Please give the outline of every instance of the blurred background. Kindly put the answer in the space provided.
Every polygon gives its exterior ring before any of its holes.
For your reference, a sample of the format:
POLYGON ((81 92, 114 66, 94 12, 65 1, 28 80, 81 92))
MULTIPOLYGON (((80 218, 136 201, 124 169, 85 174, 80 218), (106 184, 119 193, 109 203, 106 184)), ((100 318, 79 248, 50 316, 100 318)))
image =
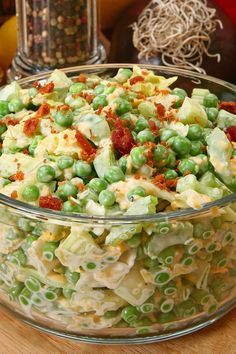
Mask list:
MULTIPOLYGON (((106 50, 108 62, 139 62, 137 50, 133 47, 132 40, 132 30, 129 25, 137 20, 138 16, 150 1, 144 0, 121 0, 117 1, 111 0, 99 0, 99 7, 100 31, 99 36, 106 50)), ((236 0, 210 0, 207 4, 216 8, 218 17, 222 22, 224 26, 223 30, 216 30, 213 36, 211 50, 213 52, 219 52, 221 55, 221 62, 217 63, 215 59, 211 58, 205 58, 203 66, 208 74, 236 83, 236 0)), ((4 83, 6 79, 6 72, 9 67, 16 52, 17 44, 17 26, 15 12, 15 0, 0 0, 0 84, 4 83)), ((156 63, 160 63, 159 58, 152 58, 149 62, 156 63)))

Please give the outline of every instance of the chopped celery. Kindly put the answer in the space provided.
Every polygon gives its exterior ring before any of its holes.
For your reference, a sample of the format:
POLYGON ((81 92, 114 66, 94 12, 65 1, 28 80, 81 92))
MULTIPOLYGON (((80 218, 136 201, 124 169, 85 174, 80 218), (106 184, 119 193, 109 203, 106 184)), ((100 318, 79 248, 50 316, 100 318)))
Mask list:
POLYGON ((182 105, 177 114, 178 117, 180 121, 184 124, 198 124, 203 127, 207 126, 207 121, 208 121, 206 113, 204 109, 199 103, 194 100, 187 97, 186 97, 182 105))

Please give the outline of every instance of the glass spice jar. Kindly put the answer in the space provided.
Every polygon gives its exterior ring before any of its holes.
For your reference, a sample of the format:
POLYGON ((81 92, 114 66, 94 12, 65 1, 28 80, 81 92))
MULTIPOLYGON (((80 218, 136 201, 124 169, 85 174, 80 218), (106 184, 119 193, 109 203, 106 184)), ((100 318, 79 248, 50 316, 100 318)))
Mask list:
POLYGON ((87 64, 100 63, 105 60, 105 51, 103 46, 99 41, 98 36, 99 30, 98 21, 97 0, 16 0, 16 6, 18 22, 18 49, 9 72, 9 79, 16 79, 23 76, 27 76, 41 71, 45 71, 57 68, 87 64))

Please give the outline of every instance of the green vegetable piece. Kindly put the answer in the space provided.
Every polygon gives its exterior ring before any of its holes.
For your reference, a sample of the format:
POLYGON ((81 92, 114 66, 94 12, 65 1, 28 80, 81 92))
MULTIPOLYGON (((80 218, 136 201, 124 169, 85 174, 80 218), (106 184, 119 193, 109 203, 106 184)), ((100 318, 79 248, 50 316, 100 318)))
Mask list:
POLYGON ((102 179, 98 178, 93 178, 89 183, 88 185, 90 189, 92 189, 94 192, 99 193, 107 188, 107 184, 108 185, 106 181, 102 179))
POLYGON ((75 201, 70 200, 66 201, 63 205, 63 211, 73 213, 80 213, 82 211, 81 206, 80 204, 73 202, 75 201))
POLYGON ((69 270, 69 269, 68 267, 65 273, 65 277, 66 276, 68 282, 72 284, 76 284, 80 278, 80 273, 76 272, 73 272, 69 270))
POLYGON ((154 118, 155 116, 156 108, 153 102, 144 101, 139 104, 138 109, 140 113, 141 114, 146 118, 154 118))
POLYGON ((180 171, 182 175, 186 175, 184 174, 189 173, 196 175, 198 173, 199 169, 198 165, 193 161, 189 159, 182 159, 178 165, 178 170, 180 171))
POLYGON ((206 108, 206 110, 207 116, 209 121, 214 122, 215 122, 219 113, 219 110, 215 107, 208 107, 210 108, 206 108))
POLYGON ((203 154, 201 153, 203 152, 205 148, 204 144, 200 141, 192 141, 191 144, 190 155, 195 156, 199 154, 203 154))
POLYGON ((203 107, 196 101, 187 97, 186 97, 182 105, 177 114, 178 119, 184 124, 198 124, 203 127, 205 127, 207 123, 208 119, 207 120, 207 115, 203 107))
POLYGON ((61 200, 65 201, 71 196, 75 198, 76 197, 78 192, 78 188, 73 184, 69 182, 64 184, 63 184, 58 187, 57 192, 58 195, 61 200))
POLYGON ((72 111, 69 109, 65 109, 67 110, 61 110, 57 111, 56 115, 55 116, 55 120, 56 124, 57 124, 62 127, 70 127, 72 125, 74 118, 72 111))
POLYGON ((105 173, 104 177, 107 181, 107 182, 111 184, 125 179, 125 178, 124 174, 120 167, 116 166, 111 166, 105 173))
POLYGON ((15 284, 9 288, 7 292, 8 292, 8 294, 10 301, 15 301, 18 297, 24 287, 24 284, 20 282, 19 282, 15 284))
POLYGON ((174 179, 178 177, 178 175, 176 171, 171 169, 169 169, 165 171, 164 174, 165 178, 168 179, 174 179))
POLYGON ((178 135, 176 131, 172 129, 168 128, 164 128, 166 129, 161 130, 160 139, 162 141, 166 141, 173 137, 178 135))
POLYGON ((236 126, 236 114, 233 114, 229 112, 224 110, 220 110, 218 115, 217 118, 217 126, 222 129, 226 128, 230 126, 236 126))
POLYGON ((36 201, 39 197, 40 194, 39 189, 37 186, 33 185, 28 185, 30 186, 25 187, 23 191, 22 192, 22 197, 25 201, 30 202, 36 201))
POLYGON ((96 86, 94 90, 94 93, 96 96, 102 94, 104 91, 106 87, 105 85, 101 84, 100 84, 96 86))
POLYGON ((115 200, 115 196, 114 192, 106 190, 102 190, 99 195, 99 203, 104 206, 106 207, 110 207, 114 204, 116 199, 115 200))
POLYGON ((122 68, 118 70, 118 72, 114 78, 114 79, 120 83, 124 83, 131 77, 133 73, 131 72, 133 71, 127 68, 122 69, 122 68))
POLYGON ((48 165, 45 164, 45 165, 40 166, 37 171, 37 180, 40 182, 44 183, 48 183, 54 180, 56 176, 56 174, 54 168, 52 166, 48 165))
POLYGON ((97 96, 93 99, 92 106, 94 110, 96 110, 100 107, 104 107, 108 105, 108 103, 106 95, 99 95, 97 96))
POLYGON ((84 90, 88 89, 87 88, 87 87, 84 83, 80 82, 76 83, 74 83, 70 86, 69 91, 72 94, 78 94, 84 90))
POLYGON ((29 149, 29 153, 33 156, 34 156, 35 149, 37 148, 39 142, 45 138, 41 135, 36 135, 38 136, 35 136, 33 140, 29 146, 28 151, 29 149))
POLYGON ((189 127, 187 137, 188 138, 191 140, 197 140, 201 139, 202 135, 202 127, 198 124, 191 124, 189 127))
POLYGON ((138 311, 136 307, 130 305, 122 309, 121 316, 127 323, 131 324, 136 321, 139 317, 140 316, 140 312, 138 311))
POLYGON ((130 154, 133 166, 136 168, 139 168, 146 163, 147 159, 145 155, 145 148, 143 147, 135 147, 131 150, 130 154))
POLYGON ((144 118, 139 118, 136 123, 134 129, 135 132, 137 133, 147 128, 149 128, 149 124, 147 120, 144 118))
POLYGON ((133 201, 134 200, 134 196, 136 195, 142 197, 146 197, 146 192, 144 188, 140 186, 136 186, 138 187, 135 187, 127 193, 127 196, 130 201, 133 201))
POLYGON ((217 96, 213 94, 209 93, 209 94, 205 96, 203 100, 203 104, 204 106, 209 108, 210 107, 217 107, 219 100, 217 96))
POLYGON ((70 156, 68 156, 64 155, 66 156, 61 156, 57 161, 57 166, 62 170, 72 167, 74 163, 74 159, 70 156))
POLYGON ((51 260, 55 259, 55 250, 56 250, 58 246, 58 242, 48 242, 44 244, 42 248, 42 253, 43 259, 47 260, 48 261, 53 261, 51 260))
POLYGON ((126 215, 136 215, 155 214, 156 212, 156 207, 158 203, 158 199, 156 197, 152 196, 148 196, 146 197, 142 197, 133 202, 126 212, 126 215))
POLYGON ((84 161, 77 161, 75 164, 75 171, 77 176, 80 177, 85 178, 89 176, 91 174, 92 170, 92 166, 88 163, 84 161))
POLYGON ((8 106, 8 102, 6 101, 1 100, 0 103, 0 115, 4 117, 6 115, 10 113, 9 107, 8 106))
POLYGON ((12 98, 9 103, 8 105, 9 111, 15 113, 21 111, 24 107, 22 100, 18 98, 12 98))
POLYGON ((173 143, 172 141, 171 148, 179 155, 185 155, 189 153, 191 148, 191 143, 189 139, 182 136, 178 136, 173 138, 173 143))
POLYGON ((127 112, 131 111, 132 107, 129 101, 126 100, 121 98, 119 98, 115 100, 116 110, 117 115, 119 115, 119 116, 127 112))
POLYGON ((141 131, 137 134, 137 141, 141 143, 141 144, 145 144, 144 143, 149 141, 154 142, 155 140, 155 138, 153 134, 150 129, 145 129, 141 131))

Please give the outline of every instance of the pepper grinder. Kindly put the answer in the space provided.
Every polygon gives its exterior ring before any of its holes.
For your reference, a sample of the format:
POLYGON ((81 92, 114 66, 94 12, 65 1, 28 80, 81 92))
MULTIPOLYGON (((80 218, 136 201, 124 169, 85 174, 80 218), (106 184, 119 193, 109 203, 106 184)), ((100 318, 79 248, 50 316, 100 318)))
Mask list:
POLYGON ((12 65, 8 72, 8 80, 14 80, 40 72, 65 67, 105 62, 106 56, 104 46, 99 40, 98 35, 99 31, 98 18, 98 8, 96 0, 16 0, 16 9, 18 24, 18 47, 16 55, 13 60, 12 65))

